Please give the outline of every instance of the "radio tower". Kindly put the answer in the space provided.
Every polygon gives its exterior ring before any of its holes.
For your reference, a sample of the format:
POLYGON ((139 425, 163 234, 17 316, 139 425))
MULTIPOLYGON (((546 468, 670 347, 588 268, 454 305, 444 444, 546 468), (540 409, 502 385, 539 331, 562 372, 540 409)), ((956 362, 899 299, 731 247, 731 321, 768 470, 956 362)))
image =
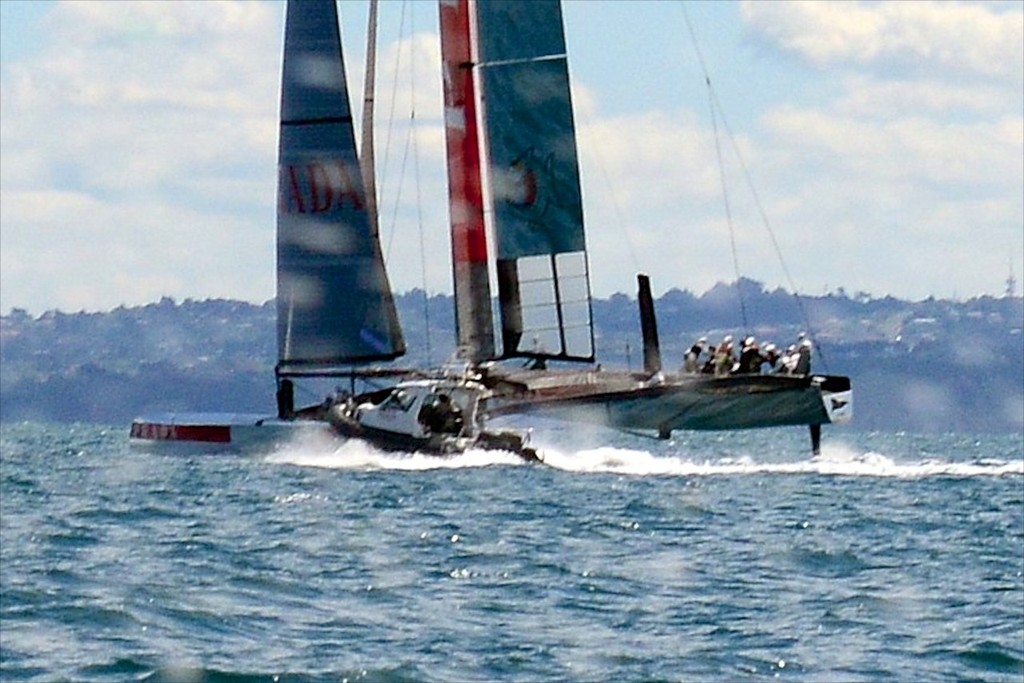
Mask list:
POLYGON ((1009 262, 1009 274, 1006 280, 1006 285, 1005 296, 1012 299, 1016 294, 1016 279, 1014 275, 1012 258, 1009 262))

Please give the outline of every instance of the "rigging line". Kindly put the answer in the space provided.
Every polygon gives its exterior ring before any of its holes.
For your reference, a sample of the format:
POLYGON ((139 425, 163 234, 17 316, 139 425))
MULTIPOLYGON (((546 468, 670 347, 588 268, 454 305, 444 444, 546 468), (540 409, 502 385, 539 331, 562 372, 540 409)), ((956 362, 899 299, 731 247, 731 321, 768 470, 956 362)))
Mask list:
POLYGON ((706 82, 710 85, 709 71, 708 70, 697 40, 695 32, 686 7, 686 3, 680 0, 680 5, 682 9, 684 20, 691 38, 691 43, 693 47, 706 82))
MULTIPOLYGON (((597 144, 587 150, 595 159, 603 180, 607 189, 607 194, 610 199, 617 224, 622 232, 634 269, 637 273, 641 270, 634 246, 630 238, 627 221, 623 217, 621 207, 615 190, 615 186, 611 183, 604 160, 600 152, 601 145, 597 144)), ((585 112, 578 112, 583 120, 585 126, 590 127, 591 122, 585 112)))
MULTIPOLYGON (((816 339, 816 335, 812 327, 810 319, 801 296, 784 258, 774 231, 764 209, 749 171, 733 133, 724 117, 724 110, 715 93, 714 103, 723 118, 723 125, 727 133, 734 152, 759 215, 766 230, 781 268, 792 291, 808 334, 812 339, 816 339)), ((813 346, 828 373, 828 367, 824 352, 819 344, 813 346)))
POLYGON ((736 279, 736 286, 740 307, 745 336, 749 335, 749 327, 744 299, 742 290, 741 275, 735 238, 735 231, 731 213, 726 180, 724 163, 722 155, 716 115, 716 97, 704 58, 697 41, 695 32, 687 11, 685 3, 681 3, 684 18, 708 91, 709 106, 715 142, 715 149, 718 162, 720 179, 732 253, 732 257, 736 279))
POLYGON ((567 60, 567 53, 564 52, 525 58, 519 58, 476 62, 475 67, 481 68, 526 64, 550 61, 567 60))
MULTIPOLYGON (((390 153, 392 131, 396 120, 395 115, 398 85, 398 75, 401 71, 402 55, 402 45, 405 34, 407 2, 402 2, 400 20, 398 42, 398 48, 395 55, 394 76, 392 80, 392 85, 388 121, 386 129, 383 160, 379 175, 380 181, 380 188, 378 195, 382 203, 386 195, 384 191, 388 176, 387 172, 390 153)), ((389 259, 395 231, 395 226, 393 222, 389 230, 387 245, 385 252, 385 262, 389 259)))
POLYGON ((405 171, 407 164, 409 154, 410 140, 413 134, 413 130, 410 125, 406 138, 399 172, 398 183, 398 188, 395 197, 395 201, 392 209, 390 225, 390 232, 387 253, 390 253, 391 247, 395 236, 397 223, 397 216, 401 202, 405 171))
MULTIPOLYGON (((420 248, 420 260, 423 296, 423 312, 425 331, 425 349, 428 362, 432 362, 431 328, 429 310, 429 299, 427 291, 427 274, 426 249, 419 159, 416 113, 416 61, 414 57, 410 59, 409 73, 410 77, 410 126, 412 145, 413 167, 417 220, 420 248)), ((410 21, 410 33, 415 37, 415 20, 414 15, 410 21)))
MULTIPOLYGON (((724 110, 711 82, 707 66, 697 40, 695 32, 684 2, 680 2, 684 18, 696 56, 709 91, 712 109, 717 109, 722 118, 722 123, 762 221, 768 233, 774 250, 788 284, 792 291, 805 326, 812 339, 816 338, 810 319, 788 267, 783 257, 782 252, 754 184, 751 175, 742 155, 735 136, 728 123, 724 110)), ((824 353, 819 345, 815 343, 814 347, 827 372, 828 368, 824 353)))
POLYGON ((739 301, 744 332, 744 336, 749 336, 750 331, 743 292, 735 235, 735 228, 733 223, 726 179, 724 162, 722 157, 720 139, 715 111, 714 97, 710 81, 706 79, 709 95, 709 106, 717 156, 722 193, 728 228, 736 282, 737 297, 739 301))

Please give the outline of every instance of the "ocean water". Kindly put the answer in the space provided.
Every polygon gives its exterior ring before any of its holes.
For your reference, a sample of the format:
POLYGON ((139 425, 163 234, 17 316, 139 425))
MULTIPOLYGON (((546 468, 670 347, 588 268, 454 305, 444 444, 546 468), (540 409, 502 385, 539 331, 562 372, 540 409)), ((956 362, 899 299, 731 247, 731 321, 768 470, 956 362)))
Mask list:
POLYGON ((296 442, 259 454, 182 457, 131 451, 126 428, 19 424, 0 427, 0 679, 7 681, 1004 681, 1024 681, 1024 436, 870 434, 826 428, 822 456, 810 457, 807 433, 797 428, 726 434, 682 434, 669 443, 601 430, 580 432, 539 424, 534 440, 545 447, 546 464, 525 464, 501 453, 468 453, 448 460, 377 452, 358 443, 296 442))

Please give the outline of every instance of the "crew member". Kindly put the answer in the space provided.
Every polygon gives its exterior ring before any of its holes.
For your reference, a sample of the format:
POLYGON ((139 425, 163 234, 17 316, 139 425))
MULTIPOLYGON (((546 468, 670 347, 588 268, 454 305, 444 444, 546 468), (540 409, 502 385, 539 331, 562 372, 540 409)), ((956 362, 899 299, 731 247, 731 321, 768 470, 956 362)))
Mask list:
POLYGON ((738 373, 743 374, 759 374, 761 366, 765 359, 761 354, 755 339, 753 336, 745 338, 739 361, 738 373))
POLYGON ((437 433, 445 432, 448 423, 451 410, 450 398, 444 394, 436 394, 427 398, 418 416, 419 421, 427 427, 430 432, 437 433))
POLYGON ((769 343, 765 346, 764 353, 764 360, 767 365, 766 373, 773 374, 780 371, 780 356, 776 347, 773 343, 769 343))
POLYGON ((733 348, 731 335, 727 335, 719 346, 715 358, 715 376, 718 377, 728 376, 732 371, 735 360, 732 352, 733 348))
POLYGON ((715 370, 715 364, 717 356, 717 350, 715 346, 709 346, 707 358, 700 370, 701 374, 713 374, 715 370))
POLYGON ((462 431, 463 421, 461 408, 456 403, 452 402, 450 396, 446 394, 439 394, 427 403, 420 412, 419 419, 433 433, 448 433, 457 434, 462 431))
POLYGON ((797 358, 794 367, 794 373, 804 375, 810 374, 812 342, 805 337, 801 342, 797 352, 797 358))
POLYGON ((780 360, 780 372, 783 374, 794 374, 796 369, 796 365, 799 357, 796 345, 790 345, 780 360))
POLYGON ((691 374, 695 374, 700 370, 699 360, 707 341, 707 337, 701 337, 688 351, 685 355, 684 364, 684 372, 691 374))

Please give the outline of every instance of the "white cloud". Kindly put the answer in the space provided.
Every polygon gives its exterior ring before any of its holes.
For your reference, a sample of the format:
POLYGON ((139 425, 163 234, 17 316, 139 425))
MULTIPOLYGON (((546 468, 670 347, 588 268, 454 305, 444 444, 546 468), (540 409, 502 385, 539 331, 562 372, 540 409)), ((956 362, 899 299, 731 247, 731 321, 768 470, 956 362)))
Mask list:
POLYGON ((253 299, 253 290, 262 290, 263 299, 272 295, 272 273, 256 266, 273 259, 273 221, 258 226, 244 216, 198 210, 148 197, 104 201, 82 193, 53 191, 12 191, 4 194, 4 224, 18 225, 22 238, 6 241, 0 253, 0 267, 6 280, 16 281, 21 289, 44 291, 52 305, 66 310, 91 309, 97 300, 110 307, 120 302, 146 303, 172 292, 179 297, 206 298, 216 291, 216 295, 253 299), (239 272, 259 274, 260 284, 239 277, 239 272), (255 242, 264 248, 239 249, 237 245, 255 242))
POLYGON ((1022 248, 1024 212, 1020 190, 1024 180, 1024 14, 1017 3, 902 2, 894 3, 746 2, 741 9, 749 30, 762 47, 773 46, 827 70, 828 87, 819 98, 770 107, 760 115, 764 133, 757 137, 771 184, 766 196, 788 198, 775 204, 777 222, 797 227, 809 252, 827 254, 835 283, 872 292, 903 292, 906 297, 994 290, 1008 255, 1022 248), (789 189, 773 179, 785 179, 789 189))
POLYGON ((144 303, 162 295, 267 298, 273 294, 273 208, 279 49, 267 50, 270 39, 279 43, 280 6, 261 3, 58 3, 48 18, 47 39, 33 59, 4 65, 2 108, 3 174, 0 189, 4 307, 38 301, 71 309, 108 307, 123 303, 144 303))
MULTIPOLYGON (((274 296, 274 185, 283 7, 278 3, 68 3, 58 4, 32 57, 4 64, 0 101, 2 156, 0 255, 3 278, 0 307, 92 309, 152 301, 163 295, 261 300, 274 296)), ((795 95, 781 89, 757 107, 737 130, 739 145, 799 286, 817 292, 823 284, 912 297, 997 290, 1006 268, 1006 251, 1023 247, 1024 126, 1019 5, 908 3, 857 4, 760 2, 743 5, 743 15, 759 44, 800 56, 826 72, 791 60, 768 63, 779 83, 809 78, 810 87, 795 95)), ((628 83, 576 82, 574 88, 594 289, 599 295, 632 290, 637 268, 651 273, 657 291, 673 287, 701 290, 734 277, 712 130, 703 99, 666 108, 611 106, 646 102, 632 79, 628 83)), ((382 236, 394 286, 402 290, 425 285, 432 291, 451 291, 438 38, 430 28, 398 43, 381 42, 377 97, 377 163, 382 170, 382 236), (411 101, 410 62, 416 68, 416 148, 407 145, 411 101), (428 254, 420 254, 421 229, 428 254)), ((743 275, 785 285, 722 130, 728 184, 743 275)), ((359 112, 363 77, 358 31, 345 29, 353 111, 359 112)), ((645 70, 662 66, 644 56, 645 70)), ((713 74, 720 84, 733 74, 713 74)))
POLYGON ((988 186, 995 195, 1012 191, 1014 181, 1021 178, 1024 153, 1024 118, 1006 118, 993 122, 956 123, 916 116, 886 121, 843 116, 823 110, 782 107, 765 114, 764 124, 777 143, 786 147, 792 154, 793 164, 808 160, 814 163, 827 164, 834 173, 841 169, 876 179, 909 179, 947 185, 952 192, 968 186, 988 186))
POLYGON ((977 118, 991 116, 1000 116, 1014 107, 1019 91, 992 83, 981 83, 968 80, 952 83, 923 80, 889 79, 881 80, 857 74, 848 76, 839 80, 841 93, 832 106, 840 114, 847 116, 860 116, 873 118, 914 115, 942 116, 950 113, 977 118))
POLYGON ((1019 80, 1024 69, 1024 16, 1018 3, 971 3, 918 1, 873 3, 796 1, 792 2, 753 2, 748 0, 742 4, 742 14, 750 29, 782 49, 804 57, 819 66, 850 64, 926 67, 937 77, 945 74, 1019 80))

